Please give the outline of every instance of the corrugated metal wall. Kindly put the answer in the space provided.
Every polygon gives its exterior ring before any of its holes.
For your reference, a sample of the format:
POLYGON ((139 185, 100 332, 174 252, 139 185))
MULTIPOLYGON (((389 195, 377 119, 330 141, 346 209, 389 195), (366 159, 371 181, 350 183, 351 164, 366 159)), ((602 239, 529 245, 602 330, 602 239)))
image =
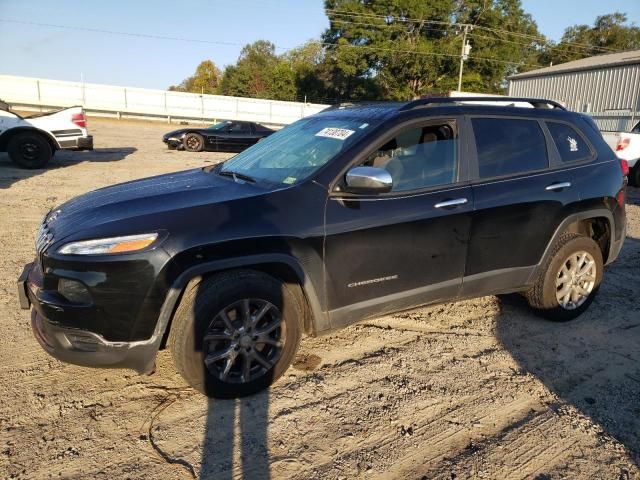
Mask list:
POLYGON ((640 64, 627 65, 590 70, 551 74, 538 77, 515 79, 509 80, 509 95, 521 97, 536 97, 552 99, 563 103, 571 110, 591 113, 602 130, 627 130, 631 128, 633 122, 638 120, 640 116, 640 64))

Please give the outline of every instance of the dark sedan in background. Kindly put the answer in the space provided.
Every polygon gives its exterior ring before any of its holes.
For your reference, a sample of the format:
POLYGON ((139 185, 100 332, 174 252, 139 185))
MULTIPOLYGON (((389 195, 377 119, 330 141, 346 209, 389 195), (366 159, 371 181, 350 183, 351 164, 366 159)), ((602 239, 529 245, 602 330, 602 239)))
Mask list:
POLYGON ((223 121, 206 128, 186 128, 173 131, 163 135, 163 141, 171 149, 185 150, 194 152, 205 151, 240 152, 276 131, 257 123, 241 121, 223 121))

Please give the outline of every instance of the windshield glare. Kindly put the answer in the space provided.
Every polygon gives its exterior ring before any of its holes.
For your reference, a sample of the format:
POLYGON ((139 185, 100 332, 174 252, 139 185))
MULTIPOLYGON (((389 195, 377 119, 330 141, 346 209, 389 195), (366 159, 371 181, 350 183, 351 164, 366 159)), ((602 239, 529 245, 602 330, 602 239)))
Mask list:
POLYGON ((293 184, 298 183, 311 175, 372 128, 371 124, 359 119, 320 117, 300 120, 282 129, 224 163, 219 172, 232 172, 244 174, 258 181, 262 180, 279 184, 293 184))

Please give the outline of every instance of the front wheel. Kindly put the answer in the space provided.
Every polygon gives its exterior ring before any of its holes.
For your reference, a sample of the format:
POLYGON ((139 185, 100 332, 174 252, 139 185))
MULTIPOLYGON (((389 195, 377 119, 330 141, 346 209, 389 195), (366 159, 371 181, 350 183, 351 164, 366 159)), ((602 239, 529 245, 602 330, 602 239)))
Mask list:
POLYGON ((204 146, 204 140, 202 136, 198 134, 194 133, 189 133, 184 137, 183 141, 184 149, 191 152, 199 152, 203 150, 204 146))
POLYGON ((564 233, 555 244, 551 253, 546 261, 534 286, 526 294, 529 303, 537 313, 546 318, 556 321, 566 321, 576 318, 586 310, 596 296, 603 274, 603 258, 599 245, 591 238, 572 233, 564 233))
POLYGON ((28 132, 23 133, 19 133, 9 140, 7 151, 11 160, 22 168, 33 169, 44 167, 53 157, 53 151, 48 141, 39 134, 28 132))
POLYGON ((244 270, 223 273, 200 281, 185 293, 173 321, 169 342, 176 368, 190 385, 210 397, 231 398, 253 394, 269 386, 287 370, 294 358, 300 339, 303 310, 297 297, 287 285, 268 275, 259 272, 244 270))

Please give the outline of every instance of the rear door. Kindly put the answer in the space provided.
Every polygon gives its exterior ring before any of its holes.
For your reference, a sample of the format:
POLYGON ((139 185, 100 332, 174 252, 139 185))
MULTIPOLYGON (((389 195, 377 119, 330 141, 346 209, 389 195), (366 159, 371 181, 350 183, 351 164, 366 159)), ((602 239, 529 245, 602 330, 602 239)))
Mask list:
POLYGON ((474 207, 469 247, 461 295, 470 296, 496 293, 527 284, 530 276, 571 203, 579 201, 579 191, 573 180, 573 170, 559 161, 558 153, 543 122, 536 119, 526 118, 489 116, 483 117, 470 117, 475 149, 472 168, 474 207))
POLYGON ((352 164, 384 168, 390 172, 394 183, 392 192, 378 196, 341 194, 333 191, 326 208, 325 278, 331 322, 334 327, 345 325, 369 315, 398 310, 442 299, 452 299, 459 293, 464 268, 473 201, 471 188, 466 181, 465 154, 460 141, 458 119, 452 118, 410 124, 369 151, 362 160, 352 164))

